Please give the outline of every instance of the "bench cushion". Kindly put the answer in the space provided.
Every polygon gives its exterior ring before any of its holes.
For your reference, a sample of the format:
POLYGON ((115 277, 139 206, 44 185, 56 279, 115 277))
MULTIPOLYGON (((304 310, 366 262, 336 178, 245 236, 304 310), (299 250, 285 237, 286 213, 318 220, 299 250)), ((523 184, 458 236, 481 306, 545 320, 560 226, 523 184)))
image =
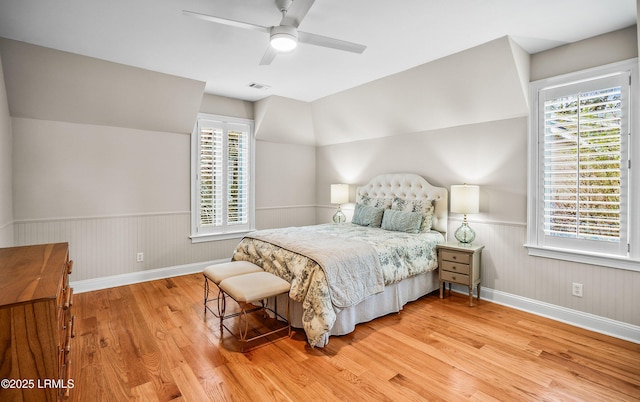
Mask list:
POLYGON ((290 284, 285 280, 268 272, 262 271, 227 278, 220 282, 219 287, 227 294, 235 300, 239 302, 249 303, 288 292, 290 289, 290 284))
POLYGON ((225 279, 234 276, 263 271, 260 267, 252 263, 245 261, 233 261, 227 263, 217 264, 208 266, 202 271, 205 276, 216 284, 218 284, 225 279))

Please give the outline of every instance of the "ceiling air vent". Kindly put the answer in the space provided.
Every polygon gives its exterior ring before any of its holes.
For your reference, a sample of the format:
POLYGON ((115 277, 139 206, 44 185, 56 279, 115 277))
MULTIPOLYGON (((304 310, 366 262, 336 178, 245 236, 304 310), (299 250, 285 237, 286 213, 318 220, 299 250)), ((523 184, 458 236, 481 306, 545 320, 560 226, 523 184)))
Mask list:
POLYGON ((253 82, 248 85, 251 89, 252 88, 260 90, 265 90, 265 91, 271 88, 269 85, 262 84, 253 82))

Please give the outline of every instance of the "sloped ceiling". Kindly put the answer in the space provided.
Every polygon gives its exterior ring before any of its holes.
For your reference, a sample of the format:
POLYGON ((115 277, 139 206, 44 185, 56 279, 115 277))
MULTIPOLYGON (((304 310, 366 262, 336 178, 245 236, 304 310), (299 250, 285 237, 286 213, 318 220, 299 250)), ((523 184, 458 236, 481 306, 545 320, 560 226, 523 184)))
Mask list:
POLYGON ((507 36, 485 44, 343 92, 312 102, 312 111, 318 145, 323 145, 355 141, 392 135, 425 131, 523 116, 528 113, 527 98, 524 88, 528 79, 528 71, 521 72, 521 68, 528 68, 528 55, 511 42, 507 36))
POLYGON ((81 123, 179 133, 191 133, 200 106, 205 86, 204 82, 151 71, 11 40, 0 38, 0 45, 10 116, 47 120, 81 123))
POLYGON ((274 142, 291 143, 306 145, 316 145, 316 137, 314 132, 313 121, 311 110, 311 103, 299 101, 293 99, 275 96, 272 96, 256 102, 255 105, 256 139, 274 142))
POLYGON ((528 78, 528 54, 508 38, 504 38, 311 102, 306 102, 273 95, 254 103, 206 94, 203 99, 204 86, 202 82, 123 65, 6 39, 0 41, 10 113, 16 117, 183 133, 191 133, 198 112, 244 114, 255 119, 257 140, 310 145, 324 145, 482 122, 527 114, 525 86, 528 78))

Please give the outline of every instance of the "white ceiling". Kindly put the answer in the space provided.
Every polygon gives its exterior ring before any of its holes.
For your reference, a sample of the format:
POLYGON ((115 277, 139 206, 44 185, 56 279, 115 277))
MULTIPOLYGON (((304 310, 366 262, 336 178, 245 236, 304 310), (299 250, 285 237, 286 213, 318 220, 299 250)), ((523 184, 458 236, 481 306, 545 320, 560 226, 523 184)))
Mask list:
POLYGON ((268 34, 215 24, 182 15, 183 9, 266 26, 277 25, 282 17, 272 0, 0 0, 0 36, 56 49, 206 82, 207 93, 254 101, 270 95, 276 95, 304 101, 312 101, 428 62, 504 36, 509 35, 530 54, 636 24, 636 0, 317 0, 300 26, 300 30, 366 45, 367 49, 360 55, 302 44, 291 54, 280 55, 268 66, 258 66, 268 42, 268 34), (268 85, 270 90, 259 90, 247 87, 252 82, 268 85))

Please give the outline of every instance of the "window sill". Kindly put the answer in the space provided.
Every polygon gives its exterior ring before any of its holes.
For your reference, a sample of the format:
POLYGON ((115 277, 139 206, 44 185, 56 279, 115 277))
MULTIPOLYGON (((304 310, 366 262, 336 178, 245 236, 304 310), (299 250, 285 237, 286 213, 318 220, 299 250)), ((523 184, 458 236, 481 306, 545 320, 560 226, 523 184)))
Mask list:
POLYGON ((231 239, 239 239, 243 237, 254 230, 242 230, 244 231, 222 233, 218 233, 197 235, 192 235, 188 237, 191 239, 192 244, 199 243, 214 241, 226 240, 231 239))
POLYGON ((640 272, 640 261, 623 257, 609 256, 601 254, 592 254, 570 250, 545 247, 541 247, 536 245, 525 244, 524 246, 528 249, 528 255, 532 256, 562 260, 614 268, 640 272))

